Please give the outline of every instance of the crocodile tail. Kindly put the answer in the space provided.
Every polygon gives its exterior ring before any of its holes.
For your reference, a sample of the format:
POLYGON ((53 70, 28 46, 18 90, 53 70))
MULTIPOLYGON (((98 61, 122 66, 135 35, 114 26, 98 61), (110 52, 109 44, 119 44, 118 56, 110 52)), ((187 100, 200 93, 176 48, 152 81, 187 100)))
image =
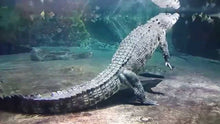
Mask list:
POLYGON ((44 100, 38 101, 33 99, 30 97, 28 98, 24 96, 20 95, 12 95, 14 96, 9 96, 1 98, 0 99, 0 109, 6 111, 15 112, 28 113, 26 114, 38 113, 40 114, 49 113, 47 114, 52 113, 54 112, 49 109, 46 109, 46 106, 55 106, 52 104, 56 104, 54 102, 47 100, 48 101, 44 100))
POLYGON ((16 95, 4 97, 0 98, 0 110, 23 113, 34 114, 32 113, 41 114, 55 114, 79 111, 83 109, 87 109, 92 106, 108 98, 114 94, 119 90, 120 86, 120 82, 118 78, 115 74, 117 73, 118 69, 110 68, 110 70, 104 71, 106 73, 103 73, 95 78, 94 77, 95 81, 88 82, 81 85, 78 85, 72 88, 47 94, 37 95, 26 96, 20 95, 16 95), (105 76, 104 80, 100 80, 104 78, 105 76))
POLYGON ((36 96, 28 96, 16 95, 0 98, 0 110, 8 111, 13 112, 23 113, 32 114, 55 114, 71 112, 78 111, 82 109, 84 109, 89 106, 89 102, 87 105, 84 98, 81 96, 85 95, 83 93, 75 96, 66 97, 57 99, 36 99, 36 96))
POLYGON ((69 91, 65 90, 58 92, 56 92, 57 95, 50 97, 32 96, 28 96, 16 95, 4 97, 2 99, 0 96, 0 110, 22 113, 33 114, 55 114, 72 112, 76 112, 85 109, 87 109, 100 102, 108 98, 118 91, 120 87, 118 81, 119 83, 119 78, 114 78, 111 80, 106 82, 109 84, 103 84, 97 87, 92 88, 88 90, 78 93, 80 94, 70 95, 66 95, 74 91, 69 91))
POLYGON ((12 111, 20 111, 18 109, 21 107, 18 107, 18 104, 19 106, 22 100, 22 96, 16 95, 13 96, 1 97, 0 98, 0 108, 1 110, 12 111))

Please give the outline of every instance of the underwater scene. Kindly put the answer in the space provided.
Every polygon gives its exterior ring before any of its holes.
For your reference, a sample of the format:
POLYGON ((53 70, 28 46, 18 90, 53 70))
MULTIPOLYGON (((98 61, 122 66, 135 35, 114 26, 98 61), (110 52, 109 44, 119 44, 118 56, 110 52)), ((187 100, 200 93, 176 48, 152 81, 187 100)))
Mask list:
POLYGON ((220 0, 215 0, 0 0, 0 124, 220 124, 220 0))

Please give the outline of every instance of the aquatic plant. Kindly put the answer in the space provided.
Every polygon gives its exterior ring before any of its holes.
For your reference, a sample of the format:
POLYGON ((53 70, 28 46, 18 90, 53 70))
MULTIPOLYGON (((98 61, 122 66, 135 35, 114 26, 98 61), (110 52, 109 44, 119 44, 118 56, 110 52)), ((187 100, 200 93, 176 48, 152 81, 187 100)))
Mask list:
POLYGON ((68 36, 69 40, 76 42, 84 42, 88 37, 89 39, 90 34, 89 33, 86 29, 86 27, 82 19, 80 18, 82 18, 82 14, 78 12, 74 11, 72 16, 67 18, 68 19, 70 19, 72 23, 70 26, 70 31, 68 36))
MULTIPOLYGON (((68 46, 79 45, 81 41, 82 42, 89 37, 89 34, 85 27, 85 25, 81 18, 81 17, 80 13, 74 12, 73 12, 72 16, 62 17, 64 16, 55 16, 52 18, 48 17, 50 16, 45 16, 44 19, 38 19, 33 22, 32 29, 32 39, 36 40, 36 43, 32 45, 38 45, 36 46, 43 45, 56 46, 61 45, 68 46)), ((47 14, 50 12, 44 12, 47 14)))

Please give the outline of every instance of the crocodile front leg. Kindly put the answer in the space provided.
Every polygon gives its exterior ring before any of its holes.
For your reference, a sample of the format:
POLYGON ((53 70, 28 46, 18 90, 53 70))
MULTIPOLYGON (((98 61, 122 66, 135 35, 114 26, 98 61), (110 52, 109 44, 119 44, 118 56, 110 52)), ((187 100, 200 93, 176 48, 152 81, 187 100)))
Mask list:
POLYGON ((165 66, 166 66, 172 70, 175 68, 169 63, 170 54, 169 53, 168 44, 166 40, 166 34, 164 30, 159 37, 158 35, 159 46, 163 53, 163 55, 165 62, 165 66))
POLYGON ((145 97, 145 94, 144 89, 139 79, 138 80, 138 76, 133 72, 129 70, 125 69, 124 69, 120 72, 119 77, 121 82, 125 84, 131 88, 132 88, 133 91, 135 96, 134 97, 132 102, 134 103, 138 103, 137 102, 141 104, 148 105, 157 105, 157 102, 154 101, 150 99, 145 97))

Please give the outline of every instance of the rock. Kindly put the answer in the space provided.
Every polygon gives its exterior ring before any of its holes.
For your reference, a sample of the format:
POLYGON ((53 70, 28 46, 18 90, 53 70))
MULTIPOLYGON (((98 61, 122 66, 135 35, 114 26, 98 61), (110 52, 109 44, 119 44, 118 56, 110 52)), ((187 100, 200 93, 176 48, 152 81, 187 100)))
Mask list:
POLYGON ((55 49, 47 48, 40 48, 34 47, 31 52, 31 56, 30 54, 31 60, 36 61, 42 61, 57 60, 65 60, 70 58, 72 53, 71 54, 70 50, 66 49, 59 49, 53 48, 55 49))
POLYGON ((154 120, 150 117, 140 117, 140 120, 143 122, 150 122, 154 120))
POLYGON ((30 55, 31 60, 36 61, 44 61, 57 60, 61 60, 76 59, 80 59, 87 58, 91 57, 93 53, 92 52, 88 52, 76 53, 72 52, 68 49, 67 48, 51 47, 33 47, 33 48, 30 55))
POLYGON ((81 59, 88 58, 92 57, 93 53, 94 52, 83 52, 85 53, 81 53, 73 55, 73 58, 76 59, 81 59))

